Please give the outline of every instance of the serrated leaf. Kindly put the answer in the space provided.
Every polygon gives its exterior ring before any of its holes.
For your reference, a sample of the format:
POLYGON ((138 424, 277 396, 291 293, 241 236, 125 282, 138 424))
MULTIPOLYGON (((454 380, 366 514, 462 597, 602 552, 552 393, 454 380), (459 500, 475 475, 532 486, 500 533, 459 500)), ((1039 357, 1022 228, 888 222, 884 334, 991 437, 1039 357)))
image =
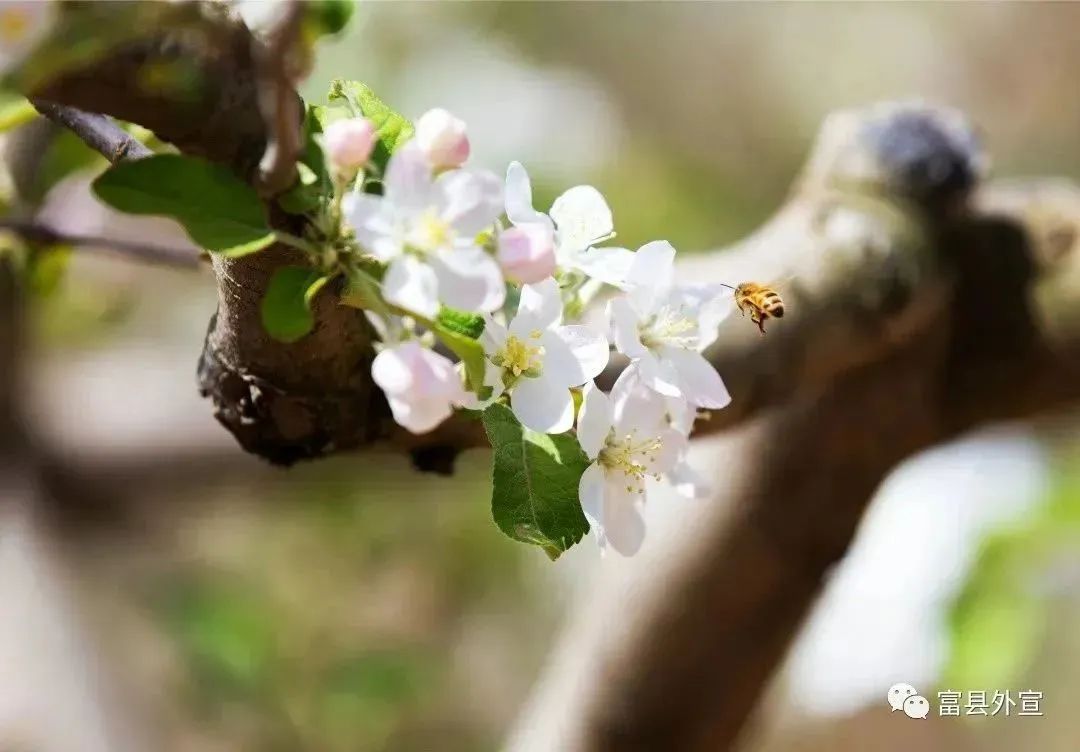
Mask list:
POLYGON ((503 532, 513 539, 540 546, 553 560, 580 540, 589 531, 589 525, 582 511, 578 496, 578 485, 589 461, 572 433, 550 435, 534 432, 522 426, 509 407, 496 403, 486 409, 482 420, 494 451, 492 512, 496 523, 503 532))
MULTIPOLYGON (((371 159, 383 173, 390 156, 398 148, 412 138, 414 131, 412 123, 387 105, 365 84, 355 81, 334 80, 331 85, 330 93, 328 99, 331 105, 353 109, 359 114, 371 120, 376 128, 378 139, 371 159)), ((328 122, 325 118, 322 122, 324 127, 328 122)), ((330 113, 323 112, 324 117, 330 113)))
POLYGON ((227 256, 242 256, 262 249, 274 242, 274 234, 267 222, 263 205, 255 191, 226 168, 201 159, 172 154, 161 154, 112 166, 94 181, 93 188, 96 195, 115 209, 131 214, 167 216, 179 222, 194 242, 209 251, 227 256))
POLYGON ((286 343, 296 342, 310 332, 314 324, 314 318, 311 309, 312 302, 315 296, 329 280, 329 276, 322 276, 315 270, 306 267, 286 266, 275 271, 261 303, 261 316, 263 325, 270 337, 286 343))
POLYGON ((484 319, 481 315, 453 308, 443 305, 439 310, 436 321, 443 328, 473 339, 478 339, 484 331, 485 323, 484 319))

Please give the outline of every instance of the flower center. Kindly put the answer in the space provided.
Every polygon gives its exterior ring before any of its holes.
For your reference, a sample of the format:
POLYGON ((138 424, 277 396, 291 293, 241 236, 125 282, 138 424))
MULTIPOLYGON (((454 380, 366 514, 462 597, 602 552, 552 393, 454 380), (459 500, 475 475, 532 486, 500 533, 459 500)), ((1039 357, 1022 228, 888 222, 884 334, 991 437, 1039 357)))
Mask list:
POLYGON ((16 8, 0 9, 0 41, 10 44, 20 41, 24 38, 28 31, 30 24, 29 14, 24 9, 16 8))
POLYGON ((529 344, 540 339, 542 333, 538 330, 531 332, 527 342, 514 335, 508 337, 502 349, 492 358, 492 362, 506 371, 515 379, 522 376, 535 377, 540 375, 543 360, 544 348, 538 344, 529 344))
POLYGON ((604 447, 598 455, 598 462, 609 471, 622 471, 627 483, 626 490, 630 493, 642 493, 644 489, 644 479, 648 474, 659 480, 659 474, 652 469, 663 446, 662 440, 657 437, 638 438, 635 429, 621 437, 616 437, 613 432, 608 438, 604 447))
POLYGON ((639 336, 643 345, 650 349, 665 345, 685 349, 696 349, 698 342, 698 334, 696 322, 686 315, 682 309, 665 306, 639 325, 639 336))
POLYGON ((454 238, 455 234, 450 224, 436 214, 433 210, 429 210, 421 217, 412 234, 413 245, 423 251, 430 252, 450 245, 454 238))

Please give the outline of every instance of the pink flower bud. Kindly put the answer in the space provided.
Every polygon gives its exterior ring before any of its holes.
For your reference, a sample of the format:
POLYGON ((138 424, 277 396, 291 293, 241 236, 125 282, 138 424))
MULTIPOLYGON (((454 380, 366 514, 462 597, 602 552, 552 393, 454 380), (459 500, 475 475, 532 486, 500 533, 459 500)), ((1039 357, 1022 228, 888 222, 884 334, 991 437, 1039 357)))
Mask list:
POLYGON ((467 136, 465 123, 444 109, 436 108, 428 111, 421 116, 416 123, 416 140, 432 167, 436 169, 446 169, 459 167, 468 159, 470 152, 470 144, 467 136))
POLYGON ((354 172, 364 166, 368 161, 374 148, 377 136, 375 127, 368 119, 361 117, 336 121, 327 126, 324 135, 326 155, 331 165, 343 172, 354 172))
POLYGON ((497 252, 497 259, 506 277, 518 283, 530 284, 539 282, 554 274, 556 263, 552 229, 545 225, 538 223, 515 226, 500 233, 497 252))

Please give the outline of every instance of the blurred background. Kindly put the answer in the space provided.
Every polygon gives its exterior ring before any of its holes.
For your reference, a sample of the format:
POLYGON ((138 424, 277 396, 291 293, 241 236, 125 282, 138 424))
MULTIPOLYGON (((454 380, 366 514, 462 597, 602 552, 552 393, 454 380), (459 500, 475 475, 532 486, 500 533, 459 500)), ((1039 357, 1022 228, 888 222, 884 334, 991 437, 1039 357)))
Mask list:
MULTIPOLYGON (((35 269, 30 414, 38 437, 91 480, 73 487, 58 477, 45 506, 16 503, 29 490, 0 486, 0 577, 0 751, 73 750, 432 750, 469 752, 498 749, 518 722, 533 690, 572 680, 556 667, 573 663, 574 640, 559 638, 560 628, 588 621, 601 593, 615 593, 630 610, 640 563, 601 559, 589 540, 556 562, 503 536, 490 521, 487 454, 466 453, 453 480, 416 474, 403 456, 361 454, 278 471, 240 452, 196 393, 194 371, 216 295, 211 274, 145 268, 87 255, 72 257, 61 277, 49 263, 35 269)), ((407 117, 441 105, 468 121, 476 162, 501 173, 510 159, 522 160, 533 175, 540 209, 571 184, 596 184, 611 204, 621 245, 632 247, 663 236, 685 254, 716 250, 753 230, 781 204, 823 118, 832 110, 888 99, 921 99, 962 108, 980 129, 997 175, 1080 173, 1080 99, 1074 96, 1080 7, 1064 4, 671 4, 362 2, 346 34, 323 45, 303 95, 320 102, 332 77, 361 78, 407 117)), ((1073 416, 1049 425, 1003 427, 914 458, 887 480, 742 744, 744 750, 1075 750, 1080 722, 1072 707, 1080 698, 1080 477, 1073 416), (936 717, 937 691, 1042 691, 1041 717, 936 717), (926 723, 890 713, 885 692, 899 681, 915 685, 936 707, 926 723)), ((41 180, 46 212, 69 229, 95 228, 180 241, 173 228, 116 220, 91 202, 85 183, 103 164, 65 135, 46 156, 58 176, 74 161, 86 167, 77 177, 41 180)), ((645 563, 688 532, 696 514, 690 501, 652 499, 645 563)), ((706 469, 716 443, 702 442, 694 456, 706 469)), ((253 21, 268 8, 245 1, 253 21)))

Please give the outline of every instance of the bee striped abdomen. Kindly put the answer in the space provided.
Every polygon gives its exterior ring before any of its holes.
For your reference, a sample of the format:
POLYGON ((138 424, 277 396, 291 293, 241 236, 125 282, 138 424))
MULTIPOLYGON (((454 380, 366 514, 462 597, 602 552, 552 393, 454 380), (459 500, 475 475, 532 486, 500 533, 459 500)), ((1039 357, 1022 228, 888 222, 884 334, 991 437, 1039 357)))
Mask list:
POLYGON ((785 309, 782 299, 776 291, 768 287, 756 283, 748 282, 740 285, 736 288, 734 296, 737 307, 744 312, 749 311, 751 320, 757 325, 763 335, 765 332, 764 321, 769 318, 780 318, 784 316, 785 309))

